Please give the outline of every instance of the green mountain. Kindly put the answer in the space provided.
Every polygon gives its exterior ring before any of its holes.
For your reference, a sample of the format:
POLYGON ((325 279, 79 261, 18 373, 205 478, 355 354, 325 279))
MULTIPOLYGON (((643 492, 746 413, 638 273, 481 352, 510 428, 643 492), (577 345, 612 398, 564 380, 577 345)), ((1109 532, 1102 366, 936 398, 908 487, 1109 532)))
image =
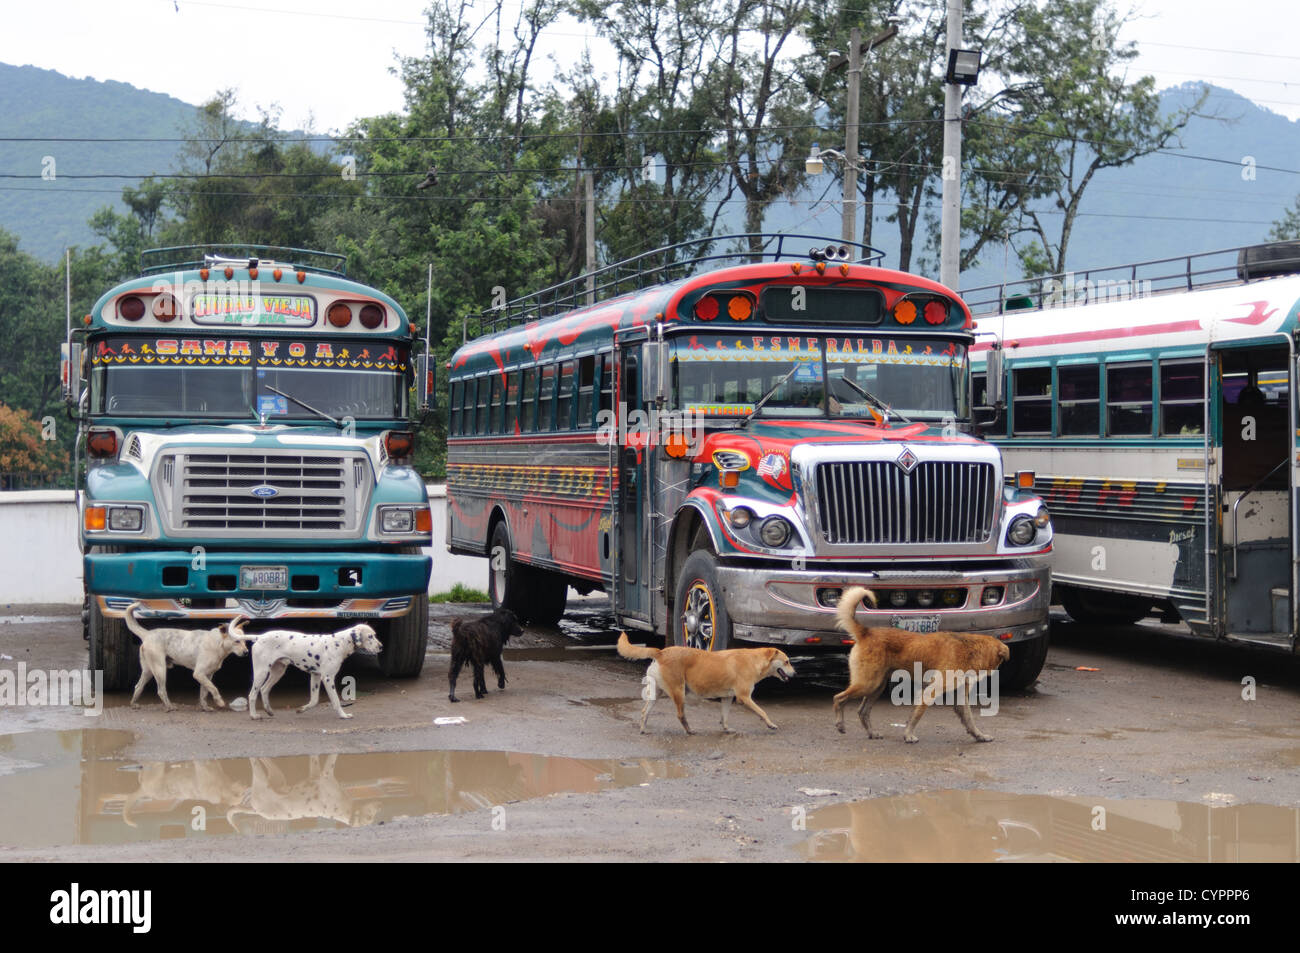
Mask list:
POLYGON ((133 141, 99 142, 53 141, 44 136, 68 141, 77 138, 176 139, 194 124, 197 108, 172 97, 117 82, 70 78, 54 71, 28 66, 0 65, 0 174, 38 176, 0 179, 0 227, 19 236, 22 249, 46 261, 61 257, 65 245, 88 245, 96 241, 86 222, 99 207, 118 204, 122 187, 137 181, 125 179, 71 179, 66 176, 115 173, 143 174, 167 172, 174 167, 178 141, 133 141), (50 170, 54 179, 40 178, 50 170))
MULTIPOLYGON (((1300 169, 1300 125, 1229 90, 1212 87, 1206 110, 1221 118, 1195 118, 1184 132, 1181 147, 1097 175, 1087 191, 1070 247, 1069 262, 1075 270, 1180 255, 1263 241, 1270 227, 1300 192, 1300 174, 1269 169, 1300 169), (1246 156, 1254 158, 1254 176, 1242 176, 1246 156)), ((54 71, 0 64, 0 174, 36 177, 0 179, 0 227, 18 235, 23 249, 45 260, 57 259, 66 245, 96 242, 86 222, 103 205, 118 205, 122 187, 135 179, 68 179, 71 174, 164 174, 175 169, 180 137, 195 124, 197 106, 118 82, 69 78, 54 71), (154 140, 102 142, 51 141, 50 135, 65 140, 79 137, 154 140), (54 179, 40 179, 52 156, 54 179)), ((766 230, 839 236, 838 186, 828 191, 829 176, 789 202, 776 204, 767 215, 766 230)), ((977 268, 963 275, 963 289, 1020 277, 1015 257, 990 248, 977 268)), ((897 263, 896 227, 884 220, 888 210, 882 203, 876 207, 875 236, 889 267, 897 263)), ((1164 91, 1166 109, 1176 109, 1193 93, 1189 85, 1164 91)), ((720 222, 721 230, 743 231, 738 205, 720 222)), ((937 224, 938 202, 930 209, 937 224)))

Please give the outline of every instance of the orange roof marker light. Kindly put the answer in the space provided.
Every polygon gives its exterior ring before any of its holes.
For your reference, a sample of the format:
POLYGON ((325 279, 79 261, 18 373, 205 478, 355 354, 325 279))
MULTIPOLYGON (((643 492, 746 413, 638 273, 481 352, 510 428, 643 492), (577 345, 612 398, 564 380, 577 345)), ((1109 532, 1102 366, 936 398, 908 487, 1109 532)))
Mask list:
POLYGON ((729 317, 737 321, 744 321, 749 319, 753 314, 754 307, 753 303, 747 295, 741 294, 736 294, 729 300, 727 309, 729 317))
POLYGON ((282 269, 278 268, 274 268, 272 273, 273 279, 278 283, 281 279, 283 274, 282 269))
POLYGON ((895 319, 901 324, 908 325, 912 324, 916 320, 917 314, 917 306, 911 301, 905 299, 898 302, 894 307, 893 311, 895 319))

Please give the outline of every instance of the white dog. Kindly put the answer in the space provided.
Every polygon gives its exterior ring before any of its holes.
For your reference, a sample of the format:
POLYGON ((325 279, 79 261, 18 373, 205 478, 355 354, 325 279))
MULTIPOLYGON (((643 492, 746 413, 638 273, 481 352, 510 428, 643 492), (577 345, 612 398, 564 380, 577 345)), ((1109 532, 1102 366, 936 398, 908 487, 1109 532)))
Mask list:
POLYGON ((225 707, 225 702, 210 678, 230 655, 244 656, 248 654, 247 644, 231 636, 231 630, 240 620, 224 623, 214 629, 196 630, 173 628, 146 629, 133 615, 141 604, 138 600, 127 607, 124 616, 126 626, 141 640, 140 659, 142 673, 132 696, 131 707, 136 709, 141 694, 151 679, 156 681, 158 695, 167 711, 175 710, 166 693, 166 670, 173 662, 191 669, 199 687, 199 705, 203 711, 212 711, 205 696, 210 695, 219 707, 225 707))
POLYGON ((253 685, 248 697, 249 716, 256 719, 261 717, 256 709, 259 693, 267 716, 274 714, 269 701, 270 692, 291 664, 311 675, 311 690, 309 703, 296 710, 301 713, 317 705, 322 682, 336 711, 341 718, 352 718, 351 714, 344 712, 336 691, 334 680, 344 660, 355 651, 377 655, 383 648, 373 628, 363 623, 334 633, 311 633, 277 630, 251 635, 245 634, 238 625, 231 623, 232 637, 252 642, 253 685))

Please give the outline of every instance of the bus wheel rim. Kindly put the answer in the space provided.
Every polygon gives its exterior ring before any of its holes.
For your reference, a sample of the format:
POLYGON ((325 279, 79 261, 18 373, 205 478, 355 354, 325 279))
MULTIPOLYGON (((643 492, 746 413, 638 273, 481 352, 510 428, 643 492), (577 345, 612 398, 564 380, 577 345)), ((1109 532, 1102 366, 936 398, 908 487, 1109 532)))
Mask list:
POLYGON ((711 649, 713 642, 715 613, 712 595, 707 584, 698 579, 689 589, 683 614, 682 622, 686 646, 707 650, 711 649))

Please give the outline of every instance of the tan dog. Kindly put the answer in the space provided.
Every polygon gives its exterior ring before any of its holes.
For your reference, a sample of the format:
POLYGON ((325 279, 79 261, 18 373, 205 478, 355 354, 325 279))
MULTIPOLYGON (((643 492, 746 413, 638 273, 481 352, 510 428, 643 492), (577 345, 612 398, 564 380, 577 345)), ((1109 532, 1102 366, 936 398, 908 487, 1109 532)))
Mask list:
POLYGON ((675 703, 679 720, 688 735, 693 733, 683 712, 686 688, 702 698, 721 698, 723 732, 730 733, 726 716, 733 696, 760 717, 769 729, 778 728, 752 699, 751 694, 755 685, 764 678, 775 675, 785 682, 794 674, 794 669, 785 653, 775 648, 735 649, 712 652, 686 647, 653 648, 631 644, 625 632, 621 634, 616 648, 622 657, 632 659, 654 659, 647 669, 643 696, 646 700, 639 729, 645 734, 647 718, 657 696, 656 687, 666 692, 675 703))
MULTIPOLYGON (((869 627, 859 624, 854 617, 856 607, 865 599, 874 608, 877 604, 873 593, 862 587, 852 587, 843 594, 837 609, 837 625, 856 639, 849 655, 850 685, 833 699, 837 731, 845 732, 843 706, 852 698, 863 697, 858 715, 870 738, 884 737, 871 729, 869 718, 871 706, 883 692, 890 672, 900 669, 910 672, 918 661, 924 671, 942 673, 942 694, 957 692, 960 697, 955 707, 959 719, 968 732, 979 741, 993 741, 992 737, 976 729, 970 709, 970 696, 979 680, 998 668, 1010 656, 1009 646, 993 637, 979 634, 950 632, 916 633, 892 627, 869 627)), ((908 743, 918 742, 914 729, 941 686, 936 681, 932 691, 914 687, 919 700, 905 729, 904 740, 908 743)))
POLYGON ((228 624, 224 623, 214 629, 200 630, 173 628, 146 629, 133 615, 141 604, 138 600, 127 607, 124 616, 125 624, 141 641, 140 654, 141 674, 130 703, 132 708, 138 707, 138 700, 150 680, 156 680, 158 694, 167 712, 175 710, 166 693, 166 670, 173 662, 191 669, 199 687, 199 707, 205 711, 212 711, 205 696, 210 695, 219 707, 225 707, 225 702, 210 678, 229 655, 243 656, 248 654, 247 645, 231 636, 228 624))

